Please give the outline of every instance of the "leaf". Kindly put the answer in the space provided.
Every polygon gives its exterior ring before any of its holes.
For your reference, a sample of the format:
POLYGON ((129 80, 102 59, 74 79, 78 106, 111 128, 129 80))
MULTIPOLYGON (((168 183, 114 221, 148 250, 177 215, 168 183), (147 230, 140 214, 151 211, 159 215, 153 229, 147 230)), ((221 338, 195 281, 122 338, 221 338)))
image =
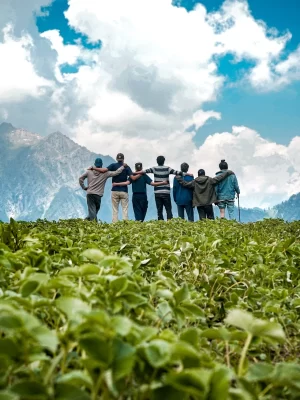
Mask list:
POLYGON ((105 338, 101 338, 95 334, 88 334, 80 338, 79 343, 81 348, 86 351, 87 355, 92 359, 98 362, 102 365, 106 367, 106 366, 110 365, 113 356, 112 351, 111 344, 105 338))
POLYGON ((165 301, 161 303, 157 306, 157 313, 160 319, 161 319, 166 323, 171 321, 173 317, 173 312, 167 301, 165 301))
POLYGON ((55 352, 58 345, 58 341, 57 337, 56 332, 50 330, 45 326, 40 326, 36 328, 31 332, 34 334, 35 339, 39 342, 41 346, 48 349, 54 353, 55 352))
POLYGON ((265 381, 269 379, 272 374, 274 370, 274 369, 273 365, 265 363, 255 363, 249 367, 249 369, 246 375, 246 379, 251 382, 265 381))
POLYGON ((90 376, 85 373, 84 371, 78 370, 74 370, 70 372, 63 375, 58 378, 56 382, 59 383, 66 383, 74 386, 78 386, 80 387, 84 386, 90 388, 93 386, 93 382, 90 376))
POLYGON ((10 315, 0 314, 0 328, 4 330, 10 330, 19 329, 23 327, 23 322, 21 318, 17 315, 11 314, 13 315, 10 315))
POLYGON ((124 336, 128 335, 132 327, 132 323, 130 319, 126 317, 121 316, 117 316, 112 318, 111 323, 113 328, 120 336, 124 336))
POLYGON ((1 355, 5 355, 11 358, 15 358, 22 353, 20 348, 12 338, 3 338, 1 339, 0 340, 0 353, 1 355))
POLYGON ((141 305, 146 303, 147 301, 145 297, 139 295, 134 293, 135 292, 123 292, 121 296, 119 297, 121 298, 126 301, 126 302, 131 308, 135 308, 141 305))
POLYGON ((214 371, 213 372, 211 377, 209 394, 207 398, 207 400, 216 400, 214 399, 223 400, 227 400, 228 398, 229 390, 233 376, 233 374, 225 367, 220 367, 220 368, 214 371))
POLYGON ((176 374, 172 373, 167 375, 165 380, 166 384, 170 385, 175 388, 196 397, 201 399, 205 399, 209 391, 209 381, 211 376, 211 372, 204 369, 192 369, 192 368, 180 372, 176 374))
POLYGON ((285 340, 285 336, 284 332, 282 328, 278 323, 270 322, 259 319, 253 318, 253 316, 245 311, 239 310, 233 310, 229 312, 228 316, 225 321, 228 325, 232 325, 242 329, 254 336, 271 339, 278 342, 282 342, 285 340))
POLYGON ((153 340, 149 343, 149 344, 145 346, 145 352, 146 358, 150 365, 155 368, 159 368, 166 365, 169 361, 171 357, 171 347, 169 343, 163 340, 157 339, 153 340))
POLYGON ((0 391, 0 400, 19 400, 19 396, 15 394, 8 391, 0 391))
POLYGON ((86 264, 88 265, 84 265, 78 268, 78 274, 81 276, 97 275, 99 274, 100 268, 97 266, 93 264, 86 264))
POLYGON ((22 381, 15 384, 11 387, 11 391, 18 395, 22 398, 31 399, 47 399, 48 395, 47 394, 47 390, 45 386, 39 382, 35 381, 29 381, 25 380, 27 381, 22 381))
POLYGON ((91 397, 87 394, 89 393, 85 392, 79 388, 70 384, 64 383, 60 383, 55 386, 55 400, 91 400, 91 397))
POLYGON ((56 300, 56 303, 57 307, 67 315, 69 319, 71 319, 82 313, 86 313, 90 311, 90 307, 88 304, 77 298, 71 297, 60 297, 60 298, 56 300))
POLYGON ((205 315, 202 309, 198 306, 194 304, 190 303, 181 303, 180 307, 181 311, 182 309, 186 315, 187 316, 198 318, 199 317, 204 317, 205 315))
POLYGON ((185 300, 187 300, 189 297, 189 292, 188 287, 186 283, 184 283, 182 287, 178 290, 174 292, 174 297, 177 304, 179 304, 185 300))
POLYGON ((110 287, 112 290, 114 292, 118 295, 126 290, 128 286, 128 281, 126 277, 122 276, 123 277, 119 277, 110 282, 110 287))
POLYGON ((136 351, 134 347, 118 339, 116 339, 113 344, 113 348, 114 356, 112 367, 114 379, 118 380, 124 377, 129 376, 133 368, 135 361, 135 353, 136 351))
POLYGON ((97 249, 86 249, 82 254, 82 256, 87 258, 95 262, 99 262, 103 260, 105 257, 104 253, 101 251, 97 249))
POLYGON ((27 297, 33 293, 37 291, 40 286, 40 282, 33 280, 27 280, 21 287, 21 294, 23 297, 27 297))
POLYGON ((186 342, 189 343, 195 347, 199 346, 198 345, 199 337, 201 333, 197 328, 188 328, 180 334, 180 338, 181 340, 186 342))

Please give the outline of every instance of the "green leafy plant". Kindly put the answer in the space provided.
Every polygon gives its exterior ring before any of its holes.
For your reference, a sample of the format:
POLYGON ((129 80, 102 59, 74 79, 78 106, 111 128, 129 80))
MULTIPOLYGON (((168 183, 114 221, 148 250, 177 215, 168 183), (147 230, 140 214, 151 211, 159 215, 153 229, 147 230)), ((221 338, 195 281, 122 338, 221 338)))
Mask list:
POLYGON ((299 330, 300 222, 286 223, 281 220, 267 220, 253 224, 240 224, 228 221, 202 221, 193 224, 175 219, 169 222, 151 221, 143 224, 127 221, 112 225, 76 220, 54 222, 42 221, 1 223, 0 231, 0 400, 55 399, 137 399, 203 399, 207 400, 264 399, 296 399, 300 397, 299 330))

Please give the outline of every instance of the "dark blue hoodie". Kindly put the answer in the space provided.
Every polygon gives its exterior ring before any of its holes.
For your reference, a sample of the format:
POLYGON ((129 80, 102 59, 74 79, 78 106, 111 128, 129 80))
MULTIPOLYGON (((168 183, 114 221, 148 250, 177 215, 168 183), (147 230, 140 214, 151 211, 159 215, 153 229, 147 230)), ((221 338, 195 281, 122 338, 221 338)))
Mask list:
MULTIPOLYGON (((193 189, 183 187, 178 181, 175 176, 173 183, 173 197, 176 204, 180 206, 183 205, 188 205, 192 203, 193 197, 193 189)), ((183 180, 189 182, 193 180, 195 178, 192 176, 188 176, 188 175, 183 177, 183 180)))

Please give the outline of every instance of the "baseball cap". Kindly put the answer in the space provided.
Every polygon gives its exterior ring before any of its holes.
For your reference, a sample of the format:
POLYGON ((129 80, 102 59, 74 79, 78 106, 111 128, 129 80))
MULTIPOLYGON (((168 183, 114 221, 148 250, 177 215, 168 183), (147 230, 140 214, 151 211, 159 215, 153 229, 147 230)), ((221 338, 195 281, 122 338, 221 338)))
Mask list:
POLYGON ((102 167, 103 163, 101 158, 96 158, 95 163, 94 162, 95 167, 100 168, 102 167))
POLYGON ((124 154, 120 153, 118 153, 116 159, 119 160, 124 160, 124 154))

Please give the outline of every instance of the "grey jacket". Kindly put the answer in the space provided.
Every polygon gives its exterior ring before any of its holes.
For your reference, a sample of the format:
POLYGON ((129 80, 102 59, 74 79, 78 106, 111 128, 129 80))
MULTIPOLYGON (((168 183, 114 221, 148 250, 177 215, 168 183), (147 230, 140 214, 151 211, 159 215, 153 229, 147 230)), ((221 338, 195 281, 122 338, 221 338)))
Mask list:
POLYGON ((105 185, 107 179, 118 175, 123 171, 124 167, 122 165, 120 168, 115 171, 108 171, 104 173, 99 172, 94 170, 87 170, 79 179, 79 183, 82 188, 82 189, 86 190, 87 189, 87 194, 95 194, 103 197, 105 185), (84 184, 84 181, 87 177, 88 184, 87 188, 84 184))
POLYGON ((213 178, 206 176, 200 176, 193 180, 189 182, 185 181, 181 177, 177 177, 179 183, 186 187, 194 189, 193 192, 193 206, 196 207, 201 206, 210 205, 217 202, 217 197, 215 187, 218 183, 230 175, 234 174, 232 171, 228 170, 226 172, 213 178))

